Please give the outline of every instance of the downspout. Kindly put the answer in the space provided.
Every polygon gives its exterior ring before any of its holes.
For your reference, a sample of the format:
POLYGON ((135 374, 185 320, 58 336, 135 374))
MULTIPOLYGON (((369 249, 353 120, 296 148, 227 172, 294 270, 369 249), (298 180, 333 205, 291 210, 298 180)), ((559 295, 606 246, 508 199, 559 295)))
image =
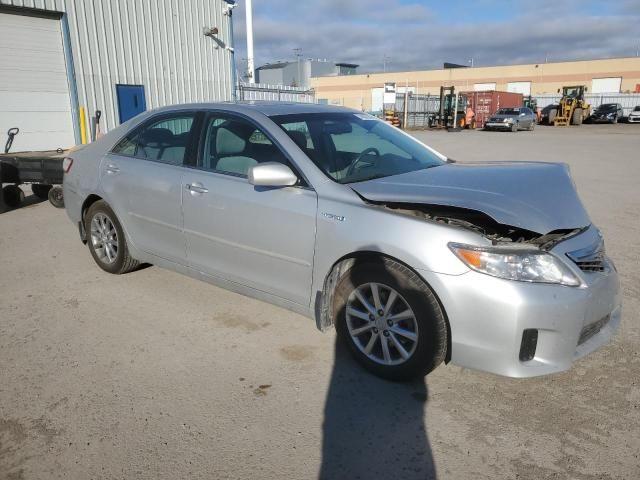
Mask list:
POLYGON ((75 143, 78 145, 82 143, 80 124, 81 120, 79 110, 79 105, 78 90, 76 78, 72 48, 71 44, 68 13, 63 13, 61 19, 61 25, 64 54, 70 95, 71 111, 75 143))
POLYGON ((237 75, 235 59, 234 38, 233 19, 232 10, 238 5, 232 0, 231 1, 227 1, 228 5, 225 13, 228 17, 229 27, 229 38, 228 42, 230 47, 231 59, 232 90, 232 97, 233 101, 237 101, 237 92, 238 88, 237 79, 237 75))

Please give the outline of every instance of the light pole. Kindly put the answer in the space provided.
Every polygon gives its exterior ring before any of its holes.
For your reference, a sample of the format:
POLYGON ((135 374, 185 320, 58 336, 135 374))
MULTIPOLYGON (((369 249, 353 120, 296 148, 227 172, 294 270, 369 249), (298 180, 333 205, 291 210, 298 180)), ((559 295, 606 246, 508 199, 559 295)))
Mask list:
POLYGON ((252 0, 246 0, 246 27, 247 49, 247 66, 249 79, 249 83, 255 83, 255 79, 254 77, 255 73, 254 60, 253 39, 252 16, 252 0))

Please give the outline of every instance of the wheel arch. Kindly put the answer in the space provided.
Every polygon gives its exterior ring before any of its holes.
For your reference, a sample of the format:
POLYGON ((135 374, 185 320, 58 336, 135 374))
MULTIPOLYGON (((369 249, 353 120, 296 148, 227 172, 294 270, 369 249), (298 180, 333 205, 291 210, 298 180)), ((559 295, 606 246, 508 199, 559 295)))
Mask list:
POLYGON ((79 229, 81 240, 85 245, 87 242, 87 237, 85 225, 85 217, 86 213, 91 206, 96 202, 104 199, 98 195, 94 194, 89 194, 85 199, 82 205, 81 210, 81 219, 79 223, 79 229))
POLYGON ((397 263, 408 269, 424 282, 430 289, 437 301, 443 314, 447 331, 447 341, 445 359, 445 364, 450 362, 452 350, 452 343, 450 322, 445 308, 437 293, 429 283, 420 273, 405 262, 393 256, 381 252, 369 250, 352 251, 334 262, 324 279, 322 291, 315 297, 315 317, 317 328, 322 331, 326 331, 334 325, 330 310, 333 302, 333 295, 336 287, 339 281, 356 262, 368 262, 372 263, 384 261, 386 259, 397 263))

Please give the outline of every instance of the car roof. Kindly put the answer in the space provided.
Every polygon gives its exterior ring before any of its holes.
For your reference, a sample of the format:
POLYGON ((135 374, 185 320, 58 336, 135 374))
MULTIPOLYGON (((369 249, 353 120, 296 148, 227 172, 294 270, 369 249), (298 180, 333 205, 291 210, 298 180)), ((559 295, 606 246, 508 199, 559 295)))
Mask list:
POLYGON ((293 114, 324 113, 353 113, 358 111, 351 109, 339 106, 308 103, 282 102, 268 101, 239 101, 237 102, 199 103, 175 105, 160 108, 155 111, 164 112, 177 111, 187 109, 216 110, 225 110, 230 112, 243 113, 249 114, 253 112, 258 112, 268 116, 286 115, 293 114))

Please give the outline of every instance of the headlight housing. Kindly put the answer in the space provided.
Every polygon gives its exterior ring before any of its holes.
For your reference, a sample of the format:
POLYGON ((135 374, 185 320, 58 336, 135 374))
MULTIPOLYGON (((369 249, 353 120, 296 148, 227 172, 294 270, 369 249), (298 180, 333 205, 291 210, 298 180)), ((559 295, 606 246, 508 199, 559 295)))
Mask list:
POLYGON ((504 118, 503 121, 505 123, 512 123, 513 121, 513 119, 511 118, 504 118))
POLYGON ((478 272, 499 278, 525 282, 538 283, 558 284, 567 286, 576 287, 581 285, 580 279, 559 259, 552 254, 536 250, 498 247, 480 247, 454 243, 450 243, 449 247, 456 256, 470 268, 478 272))

